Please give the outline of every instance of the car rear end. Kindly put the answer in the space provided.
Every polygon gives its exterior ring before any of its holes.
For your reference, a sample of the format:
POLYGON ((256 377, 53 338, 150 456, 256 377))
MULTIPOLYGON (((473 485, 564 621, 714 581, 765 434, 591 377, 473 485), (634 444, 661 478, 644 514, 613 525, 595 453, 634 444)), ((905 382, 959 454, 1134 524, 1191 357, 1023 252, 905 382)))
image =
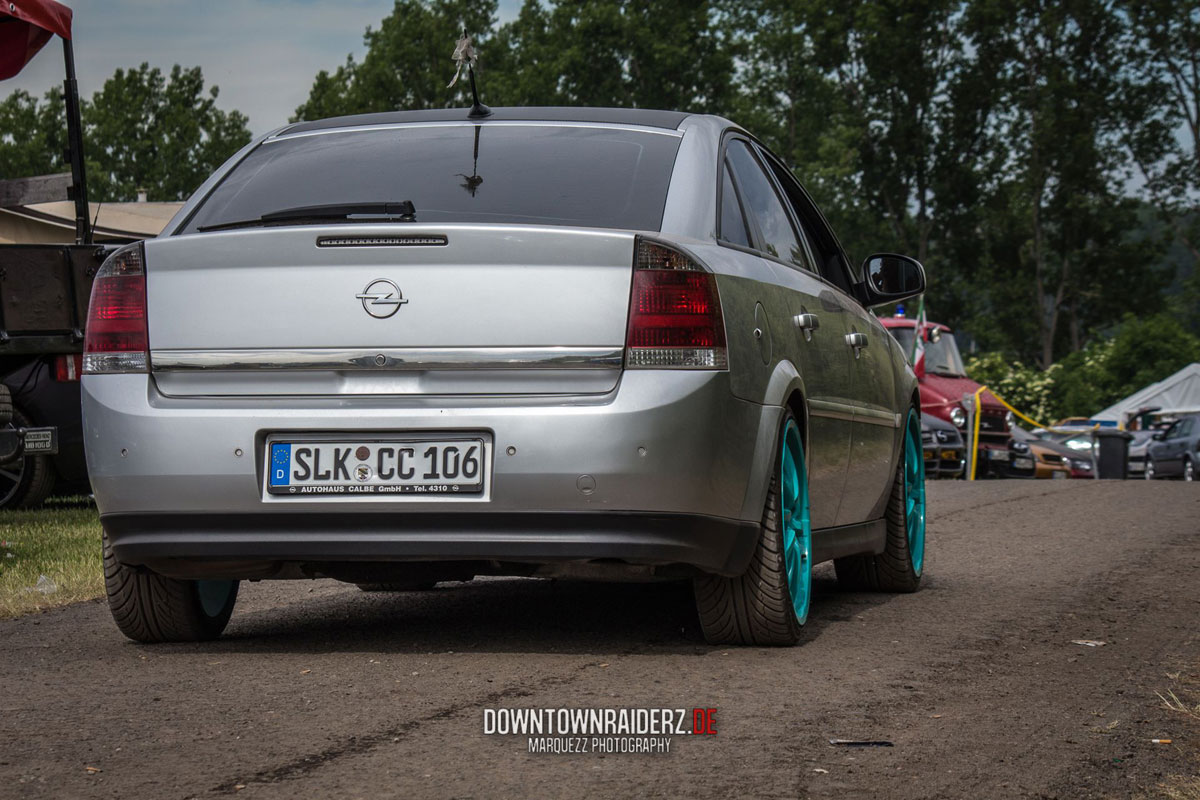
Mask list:
POLYGON ((89 468, 106 535, 118 561, 180 578, 264 578, 324 575, 358 582, 417 564, 454 565, 457 575, 611 564, 646 572, 696 570, 737 575, 751 554, 757 522, 743 511, 758 433, 773 428, 773 411, 731 395, 717 278, 659 229, 681 135, 673 130, 616 125, 492 124, 379 125, 284 134, 254 148, 168 236, 122 250, 106 263, 95 283, 84 365, 83 392, 89 468), (342 207, 362 200, 412 203, 413 218, 385 212, 262 223, 277 208, 342 207))

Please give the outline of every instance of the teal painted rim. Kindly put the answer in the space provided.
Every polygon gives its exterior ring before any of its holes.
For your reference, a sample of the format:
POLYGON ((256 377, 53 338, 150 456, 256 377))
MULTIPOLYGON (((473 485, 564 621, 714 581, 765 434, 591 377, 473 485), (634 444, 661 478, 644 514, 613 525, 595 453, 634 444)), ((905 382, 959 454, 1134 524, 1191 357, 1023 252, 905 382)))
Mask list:
POLYGON ((234 588, 234 581, 206 580, 200 580, 195 582, 197 592, 203 612, 210 618, 214 618, 220 615, 224 609, 234 588))
POLYGON ((788 587, 794 613, 799 624, 805 624, 809 612, 811 596, 811 527, 809 497, 805 459, 798 426, 794 420, 789 420, 783 431, 780 460, 780 496, 784 557, 788 587))
POLYGON ((922 573, 925 545, 926 519, 926 496, 924 463, 921 440, 921 425, 915 410, 910 410, 906 430, 905 444, 904 495, 909 553, 914 573, 918 576, 922 573))

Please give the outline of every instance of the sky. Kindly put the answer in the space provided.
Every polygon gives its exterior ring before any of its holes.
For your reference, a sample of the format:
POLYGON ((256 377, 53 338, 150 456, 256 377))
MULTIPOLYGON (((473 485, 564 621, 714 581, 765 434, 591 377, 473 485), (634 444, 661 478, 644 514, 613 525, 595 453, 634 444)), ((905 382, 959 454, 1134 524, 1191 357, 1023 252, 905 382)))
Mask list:
MULTIPOLYGON (((144 61, 168 74, 172 65, 201 66, 207 86, 219 85, 218 106, 226 110, 237 109, 248 115, 250 130, 257 136, 283 124, 305 100, 317 71, 336 69, 352 52, 358 60, 364 54, 363 35, 368 26, 375 27, 392 11, 392 0, 128 0, 64 0, 74 11, 73 34, 77 73, 82 97, 90 97, 117 68, 137 67, 144 61)), ((38 96, 63 81, 64 71, 61 43, 55 38, 14 78, 0 82, 0 98, 19 88, 38 96)), ((514 19, 521 0, 499 0, 499 22, 514 19)), ((447 63, 451 73, 453 42, 447 42, 447 63)))

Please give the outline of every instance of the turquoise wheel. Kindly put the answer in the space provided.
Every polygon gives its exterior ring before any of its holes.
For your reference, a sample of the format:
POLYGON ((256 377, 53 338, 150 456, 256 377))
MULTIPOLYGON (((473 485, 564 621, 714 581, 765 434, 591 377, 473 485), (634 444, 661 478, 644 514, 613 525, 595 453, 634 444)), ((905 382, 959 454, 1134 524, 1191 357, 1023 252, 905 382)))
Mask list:
MULTIPOLYGON (((806 467, 799 429, 794 420, 789 420, 784 428, 780 451, 780 502, 782 521, 782 541, 788 590, 794 615, 801 626, 806 622, 810 607, 812 583, 811 521, 806 467)), ((918 427, 918 459, 921 453, 918 427)))
POLYGON ((920 421, 915 410, 910 410, 907 423, 905 442, 904 488, 905 516, 907 530, 908 548, 913 571, 917 577, 922 573, 925 544, 926 518, 926 495, 924 462, 922 449, 920 421))

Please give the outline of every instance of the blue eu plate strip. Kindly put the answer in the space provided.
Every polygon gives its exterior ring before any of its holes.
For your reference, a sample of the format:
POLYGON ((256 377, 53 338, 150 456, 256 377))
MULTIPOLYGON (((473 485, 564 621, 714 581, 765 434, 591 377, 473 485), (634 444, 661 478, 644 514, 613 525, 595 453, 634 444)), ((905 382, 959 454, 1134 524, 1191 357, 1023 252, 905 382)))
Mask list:
POLYGON ((275 443, 271 445, 270 486, 286 486, 290 484, 291 449, 291 445, 275 443))

